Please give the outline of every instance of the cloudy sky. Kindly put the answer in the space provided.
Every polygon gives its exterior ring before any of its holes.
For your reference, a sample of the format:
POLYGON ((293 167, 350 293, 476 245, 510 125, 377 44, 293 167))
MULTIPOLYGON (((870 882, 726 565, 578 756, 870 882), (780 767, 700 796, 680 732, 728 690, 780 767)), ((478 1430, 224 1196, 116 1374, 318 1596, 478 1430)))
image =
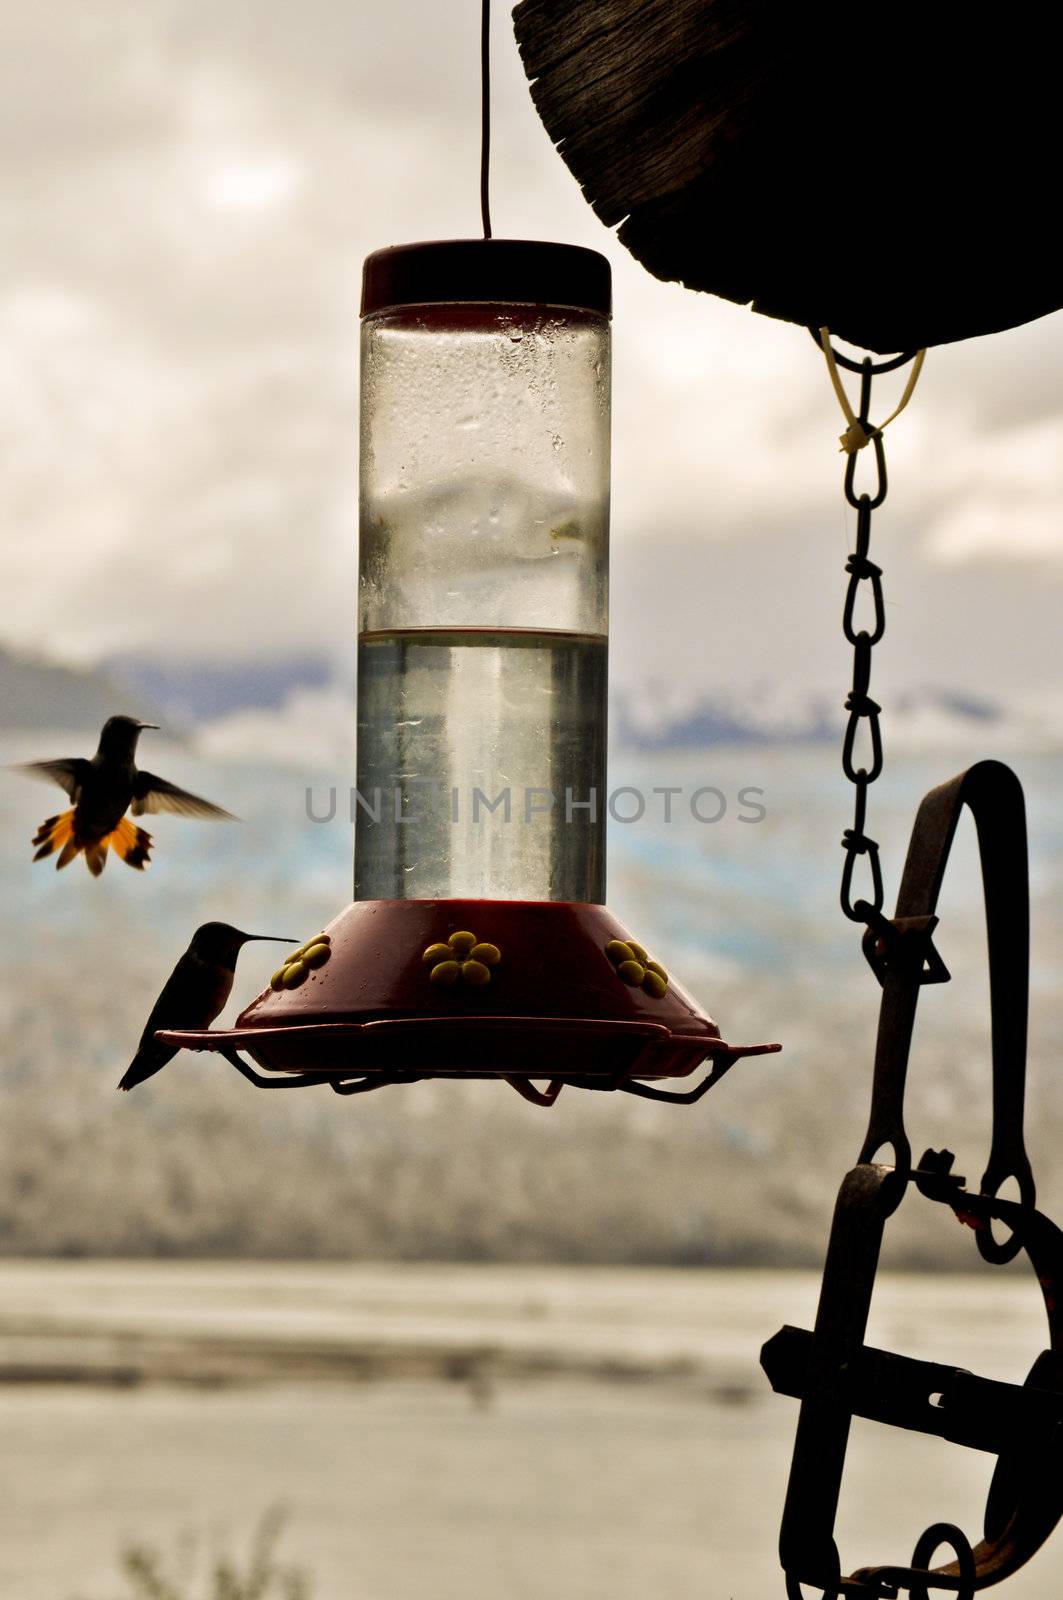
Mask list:
MULTIPOLYGON (((85 663, 125 650, 243 659, 330 647, 341 669, 351 660, 356 562, 357 305, 361 257, 379 245, 477 231, 477 0, 92 0, 57 0, 37 8, 2 0, 0 155, 5 202, 0 289, 0 490, 6 545, 0 641, 85 663)), ((848 668, 837 625, 850 527, 840 495, 839 411, 807 333, 650 279, 597 222, 537 121, 501 3, 497 6, 494 207, 497 234, 565 239, 605 250, 615 267, 613 670, 622 683, 667 678, 711 688, 745 679, 840 683, 848 668)), ((886 568, 890 621, 877 687, 929 682, 1021 697, 1063 693, 1058 627, 1063 586, 1063 317, 1024 329, 931 352, 914 403, 888 434, 892 493, 876 524, 876 555, 886 568)))

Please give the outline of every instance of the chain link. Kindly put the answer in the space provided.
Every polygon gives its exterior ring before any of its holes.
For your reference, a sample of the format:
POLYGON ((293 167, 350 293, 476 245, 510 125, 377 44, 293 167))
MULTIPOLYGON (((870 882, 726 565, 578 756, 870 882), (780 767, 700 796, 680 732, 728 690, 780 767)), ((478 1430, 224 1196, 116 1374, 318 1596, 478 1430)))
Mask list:
POLYGON ((843 614, 843 634, 853 649, 852 684, 844 705, 848 716, 842 744, 842 768, 855 793, 853 824, 843 833, 842 844, 845 856, 840 893, 842 910, 848 919, 870 925, 879 923, 885 898, 878 842, 866 832, 868 790, 883 771, 883 746, 880 722, 881 707, 870 695, 872 652, 884 635, 886 622, 881 567, 869 558, 873 514, 887 499, 888 481, 882 431, 870 422, 873 377, 911 360, 914 352, 877 365, 867 356, 858 364, 835 353, 835 361, 860 375, 859 406, 855 421, 874 453, 874 490, 856 490, 857 463, 862 451, 851 448, 847 456, 844 483, 845 500, 856 512, 856 547, 845 562, 848 581, 843 614), (854 878, 858 859, 866 857, 870 883, 870 897, 854 897, 854 878), (869 598, 872 613, 870 627, 857 627, 857 610, 864 598, 869 598), (857 742, 862 742, 867 754, 862 761, 857 754, 857 742))

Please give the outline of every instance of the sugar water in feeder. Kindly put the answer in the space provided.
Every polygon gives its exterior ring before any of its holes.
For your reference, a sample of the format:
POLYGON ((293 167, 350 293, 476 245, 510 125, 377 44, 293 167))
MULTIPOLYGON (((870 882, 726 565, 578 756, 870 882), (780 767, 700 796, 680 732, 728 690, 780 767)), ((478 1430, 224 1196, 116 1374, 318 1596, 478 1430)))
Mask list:
POLYGON ((497 241, 423 246, 380 252, 366 262, 362 352, 356 898, 482 897, 602 902, 605 896, 604 825, 606 746, 610 356, 608 265, 591 251, 497 241))

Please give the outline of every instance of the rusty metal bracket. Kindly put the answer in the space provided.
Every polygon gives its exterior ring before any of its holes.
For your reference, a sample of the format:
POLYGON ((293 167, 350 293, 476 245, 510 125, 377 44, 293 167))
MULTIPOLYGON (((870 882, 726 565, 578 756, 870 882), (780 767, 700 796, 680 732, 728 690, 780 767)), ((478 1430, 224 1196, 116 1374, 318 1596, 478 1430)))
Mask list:
MULTIPOLYGON (((893 1150, 893 1164, 903 1177, 911 1172, 911 1150, 904 1122, 904 1096, 916 1011, 926 968, 927 939, 936 921, 936 907, 953 839, 964 807, 970 809, 976 825, 985 897, 991 1004, 993 1131, 988 1164, 980 1185, 981 1194, 995 1195, 1009 1177, 1016 1180, 1023 1203, 1034 1205, 1035 1187, 1023 1135, 1028 999, 1029 941, 1028 857, 1023 792, 1015 773, 1001 763, 986 760, 930 792, 919 806, 904 868, 893 925, 897 931, 892 948, 888 940, 882 958, 882 993, 868 1129, 858 1160, 871 1163, 886 1146, 893 1150)), ((983 1249, 986 1259, 1001 1261, 1011 1257, 983 1249)))
POLYGON ((780 1556, 791 1600, 801 1600, 804 1584, 816 1585, 826 1600, 846 1595, 927 1599, 932 1588, 966 1599, 1015 1572, 1042 1546, 1063 1513, 1063 1233, 1035 1208, 1035 1187, 1023 1135, 1029 948, 1028 868, 1023 794, 1016 776, 999 762, 984 762, 927 794, 917 812, 894 919, 869 918, 864 950, 883 988, 869 1125, 857 1164, 845 1177, 837 1197, 814 1332, 785 1327, 764 1346, 760 1359, 774 1390, 801 1398, 801 1406, 780 1535, 780 1556), (972 1229, 983 1259, 1000 1265, 1024 1250, 1042 1287, 1050 1339, 1022 1386, 999 1383, 938 1363, 915 1361, 864 1344, 885 1224, 909 1191, 948 1208, 972 1229), (949 976, 933 945, 937 901, 958 819, 966 805, 977 827, 987 918, 992 1016, 993 1133, 988 1160, 978 1192, 968 1191, 948 1151, 927 1150, 915 1168, 904 1120, 904 1093, 917 1004, 922 987, 949 976), (935 1523, 920 1537, 909 1563, 860 1567, 843 1577, 834 1531, 852 1417, 932 1434, 998 1457, 978 1544, 951 1524, 935 1523), (1018 1184, 1019 1201, 1002 1200, 998 1192, 1009 1177, 1018 1184), (949 1546, 953 1559, 936 1567, 931 1564, 940 1546, 949 1546), (1003 1241, 993 1236, 994 1221, 1009 1233, 1003 1241))

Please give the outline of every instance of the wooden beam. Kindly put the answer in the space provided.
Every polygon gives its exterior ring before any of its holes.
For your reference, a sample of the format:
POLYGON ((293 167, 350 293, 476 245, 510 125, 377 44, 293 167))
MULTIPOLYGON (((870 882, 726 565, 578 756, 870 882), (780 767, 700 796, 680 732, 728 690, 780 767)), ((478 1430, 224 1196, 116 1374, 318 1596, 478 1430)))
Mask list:
POLYGON ((952 0, 893 0, 875 5, 823 0, 521 0, 513 14, 518 46, 543 125, 600 218, 651 273, 797 323, 829 326, 838 335, 878 352, 894 351, 987 333, 1035 318, 1063 306, 1063 264, 1056 239, 1063 138, 1059 80, 1063 58, 1063 6, 1033 6, 1007 14, 952 0))

